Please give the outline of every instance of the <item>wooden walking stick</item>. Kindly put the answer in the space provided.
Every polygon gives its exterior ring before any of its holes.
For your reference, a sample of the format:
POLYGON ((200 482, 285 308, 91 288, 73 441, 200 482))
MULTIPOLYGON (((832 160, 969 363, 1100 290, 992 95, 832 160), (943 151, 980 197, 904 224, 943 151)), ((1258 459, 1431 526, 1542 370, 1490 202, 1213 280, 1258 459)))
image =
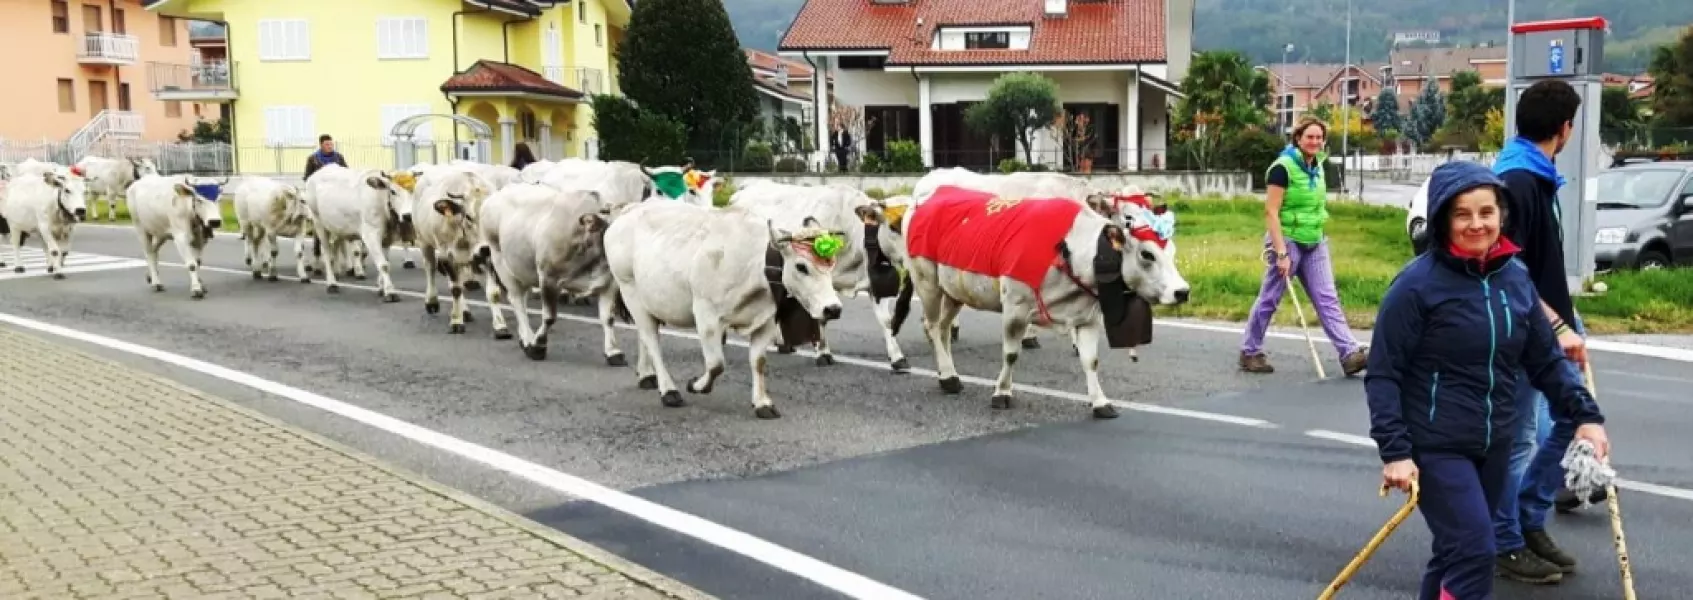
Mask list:
MULTIPOLYGON (((1326 379, 1325 371, 1319 354, 1315 346, 1306 317, 1299 299, 1298 293, 1293 284, 1293 279, 1291 271, 1284 277, 1288 294, 1291 296, 1302 331, 1308 344, 1315 369, 1320 379, 1326 379)), ((1275 260, 1273 250, 1267 248, 1263 256, 1271 267, 1275 268, 1275 260)))
MULTIPOLYGON (((1606 485, 1607 499, 1614 545, 1617 556, 1624 600, 1636 600, 1631 566, 1622 521, 1620 505, 1616 486, 1614 480, 1606 485)), ((1583 373, 1590 394, 1596 397, 1596 386, 1590 362, 1583 362, 1583 373)), ((1609 466, 1609 457, 1608 452, 1604 462, 1609 466)))
MULTIPOLYGON (((1420 489, 1414 478, 1410 483, 1410 490, 1406 502, 1394 515, 1373 537, 1325 589, 1319 596, 1317 600, 1330 600, 1373 555, 1377 550, 1411 514, 1418 503, 1420 489)), ((1379 496, 1387 497, 1389 486, 1383 485, 1380 489, 1379 496)))

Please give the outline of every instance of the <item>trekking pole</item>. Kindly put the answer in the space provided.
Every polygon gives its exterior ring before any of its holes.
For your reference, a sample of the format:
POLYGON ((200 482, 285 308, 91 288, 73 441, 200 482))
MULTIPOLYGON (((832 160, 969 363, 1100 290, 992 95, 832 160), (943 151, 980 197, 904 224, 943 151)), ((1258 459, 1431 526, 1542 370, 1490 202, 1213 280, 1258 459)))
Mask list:
MULTIPOLYGON (((1305 314, 1296 289, 1293 284, 1291 269, 1289 273, 1284 276, 1288 292, 1292 299, 1301 328, 1309 348, 1315 369, 1320 379, 1326 379, 1326 374, 1319 354, 1316 349, 1305 314)), ((1265 257, 1271 266, 1276 266, 1270 249, 1266 249, 1265 257)))
MULTIPOLYGON (((1372 538, 1326 588, 1319 596, 1317 600, 1330 600, 1373 555, 1376 551, 1410 515, 1418 504, 1420 488, 1414 478, 1410 483, 1410 490, 1406 502, 1372 538)), ((1383 485, 1380 489, 1379 496, 1387 497, 1389 486, 1383 485)))
MULTIPOLYGON (((1606 484, 1607 500, 1614 545, 1617 556, 1624 600, 1636 600, 1633 579, 1632 568, 1628 553, 1617 490, 1614 480, 1606 484)), ((1596 386, 1590 362, 1583 362, 1583 373, 1586 385, 1591 395, 1596 396, 1596 386)), ((1604 462, 1609 466, 1609 457, 1608 452, 1604 462)))

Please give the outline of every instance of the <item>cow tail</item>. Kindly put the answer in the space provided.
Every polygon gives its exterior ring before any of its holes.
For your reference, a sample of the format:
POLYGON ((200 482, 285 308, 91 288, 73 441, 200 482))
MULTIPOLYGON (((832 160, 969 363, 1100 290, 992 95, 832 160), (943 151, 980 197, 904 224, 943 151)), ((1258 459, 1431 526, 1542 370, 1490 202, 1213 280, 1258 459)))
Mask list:
POLYGON ((910 314, 911 303, 914 287, 908 271, 901 270, 900 275, 900 290, 896 298, 894 310, 890 324, 891 330, 894 335, 898 334, 904 322, 910 314))
POLYGON ((620 291, 616 295, 614 309, 613 308, 614 317, 626 323, 632 324, 634 323, 632 315, 624 301, 620 291))

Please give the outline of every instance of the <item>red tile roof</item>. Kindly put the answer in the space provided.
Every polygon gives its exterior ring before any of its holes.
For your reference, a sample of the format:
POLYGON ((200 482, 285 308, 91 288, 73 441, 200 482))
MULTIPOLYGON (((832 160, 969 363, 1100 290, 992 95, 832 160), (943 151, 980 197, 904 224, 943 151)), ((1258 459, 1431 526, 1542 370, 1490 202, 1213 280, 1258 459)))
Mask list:
POLYGON ((896 4, 874 3, 870 0, 807 0, 779 45, 780 51, 825 50, 889 50, 889 65, 1093 64, 1155 62, 1166 61, 1165 13, 1163 0, 1069 0, 1066 17, 1046 17, 1042 0, 911 0, 896 4), (1033 27, 1029 50, 930 50, 938 27, 986 26, 1017 25, 1033 27))
POLYGON ((813 68, 803 61, 791 60, 774 54, 751 48, 743 48, 749 67, 765 71, 774 71, 778 65, 785 64, 787 66, 790 79, 809 80, 813 75, 813 68))
POLYGON ((520 66, 490 60, 478 60, 469 68, 448 78, 439 89, 445 93, 466 92, 485 92, 528 93, 570 99, 579 99, 584 96, 582 92, 555 83, 535 72, 520 66))

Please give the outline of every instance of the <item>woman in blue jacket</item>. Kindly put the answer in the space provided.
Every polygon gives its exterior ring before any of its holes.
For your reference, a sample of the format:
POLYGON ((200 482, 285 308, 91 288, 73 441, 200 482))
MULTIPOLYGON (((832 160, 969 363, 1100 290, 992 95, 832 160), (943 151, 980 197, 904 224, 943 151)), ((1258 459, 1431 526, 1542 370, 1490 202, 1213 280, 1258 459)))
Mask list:
POLYGON ((1495 549, 1491 515, 1504 489, 1517 416, 1514 395, 1517 373, 1526 373, 1532 385, 1546 395, 1553 410, 1579 425, 1574 437, 1592 441, 1602 458, 1609 450, 1601 413, 1576 370, 1559 347, 1524 266, 1513 258, 1518 248, 1500 232, 1506 218, 1501 181, 1486 168, 1470 162, 1449 162, 1437 168, 1430 179, 1429 249, 1406 266, 1390 286, 1377 317, 1365 386, 1371 418, 1371 435, 1379 447, 1385 485, 1407 490, 1414 479, 1421 488, 1420 509, 1435 539, 1419 598, 1423 600, 1482 600, 1492 598, 1495 549))

